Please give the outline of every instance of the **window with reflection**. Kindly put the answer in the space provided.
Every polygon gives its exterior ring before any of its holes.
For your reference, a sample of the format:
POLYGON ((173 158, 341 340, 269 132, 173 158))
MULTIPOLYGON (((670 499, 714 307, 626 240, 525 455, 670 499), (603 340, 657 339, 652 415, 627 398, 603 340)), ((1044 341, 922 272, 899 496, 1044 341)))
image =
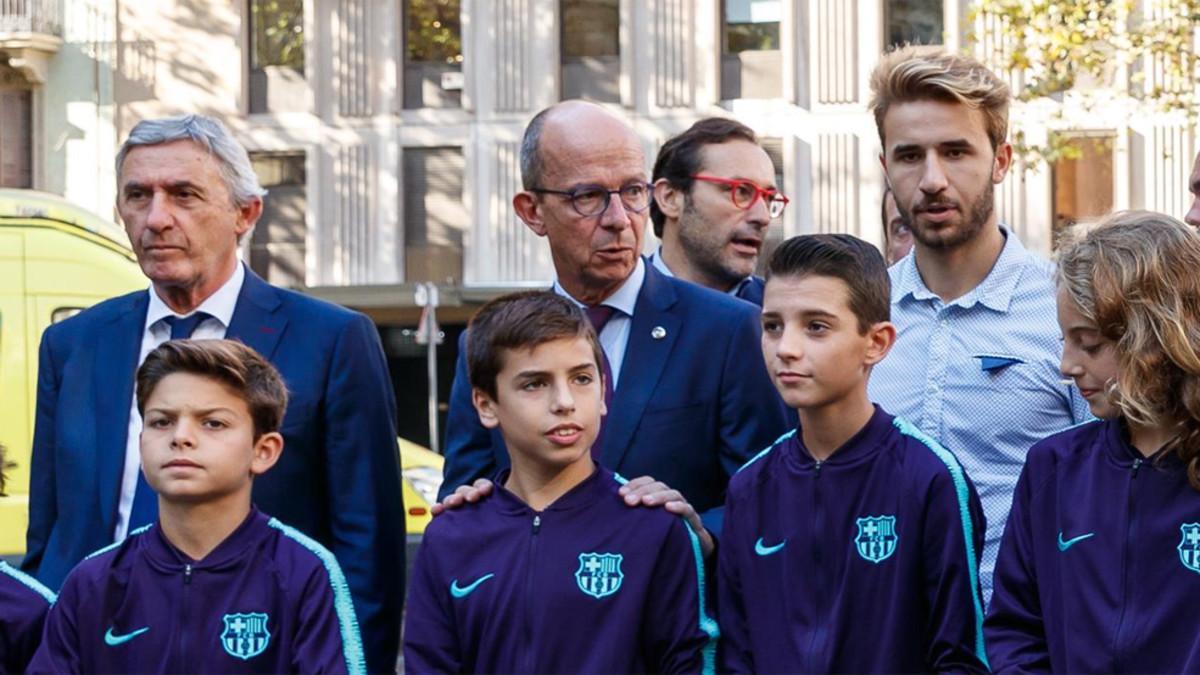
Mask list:
POLYGON ((885 0, 885 39, 888 47, 901 44, 939 45, 944 43, 944 15, 943 0, 885 0))
POLYGON ((285 287, 299 288, 306 285, 307 188, 306 179, 305 152, 251 153, 251 163, 262 185, 269 193, 263 200, 263 212, 250 237, 249 263, 252 270, 270 283, 285 287))
POLYGON ((782 95, 781 27, 783 11, 783 0, 722 0, 722 34, 721 99, 726 100, 742 98, 775 98, 782 95))
POLYGON ((403 0, 404 37, 403 107, 408 109, 421 108, 461 108, 463 51, 460 12, 460 0, 403 0))
POLYGON ((463 242, 469 220, 463 197, 464 188, 463 177, 466 170, 462 147, 408 147, 403 150, 403 184, 405 282, 461 283, 463 276, 463 242))
POLYGON ((249 112, 262 113, 307 110, 309 98, 304 73, 305 60, 304 5, 303 0, 251 0, 249 4, 249 47, 249 112))
POLYGON ((619 102, 620 57, 619 38, 620 19, 619 0, 561 0, 561 93, 563 99, 580 98, 606 102, 619 102))

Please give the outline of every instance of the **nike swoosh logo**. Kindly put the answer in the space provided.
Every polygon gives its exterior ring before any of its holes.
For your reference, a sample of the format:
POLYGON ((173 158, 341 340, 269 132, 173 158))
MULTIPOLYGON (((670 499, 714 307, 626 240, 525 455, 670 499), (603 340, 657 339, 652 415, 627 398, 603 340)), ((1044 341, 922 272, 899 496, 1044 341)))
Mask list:
POLYGON ((104 637, 105 642, 108 646, 113 647, 126 643, 149 630, 149 627, 147 626, 124 635, 114 635, 112 627, 109 628, 104 637))
POLYGON ((1072 546, 1079 542, 1094 536, 1094 532, 1083 534, 1064 541, 1061 530, 1058 535, 1057 545, 1060 552, 1064 552, 1072 546))
POLYGON ((769 546, 765 546, 762 538, 760 537, 755 544, 755 551, 758 556, 769 556, 779 551, 785 547, 786 543, 786 539, 775 545, 769 546))
POLYGON ((457 579, 452 580, 450 590, 453 597, 458 598, 463 598, 469 595, 477 589, 481 584, 495 576, 493 572, 483 576, 472 583, 465 587, 459 587, 457 583, 457 579))

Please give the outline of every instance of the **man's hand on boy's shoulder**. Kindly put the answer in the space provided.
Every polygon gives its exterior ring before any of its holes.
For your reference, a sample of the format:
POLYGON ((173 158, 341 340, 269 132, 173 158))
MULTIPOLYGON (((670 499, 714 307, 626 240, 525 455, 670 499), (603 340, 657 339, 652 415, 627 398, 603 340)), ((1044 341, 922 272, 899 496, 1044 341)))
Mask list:
POLYGON ((475 503, 487 497, 491 494, 493 487, 493 482, 485 478, 479 478, 473 484, 460 486, 453 492, 449 494, 440 502, 431 506, 431 515, 436 516, 449 510, 455 509, 468 503, 475 503))
POLYGON ((664 507, 667 511, 683 517, 689 526, 699 539, 703 557, 708 558, 715 551, 715 544, 711 535, 702 524, 700 516, 680 492, 649 476, 642 476, 629 481, 619 489, 619 493, 624 499, 626 504, 632 506, 664 507))
MULTIPOLYGON (((643 476, 630 481, 619 489, 619 493, 624 499, 628 506, 664 507, 667 511, 683 517, 700 541, 702 553, 705 558, 709 557, 715 549, 715 544, 710 533, 705 529, 698 514, 680 492, 649 476, 643 476)), ((484 478, 479 478, 473 484, 460 486, 438 503, 430 507, 433 517, 470 503, 475 503, 491 495, 494 483, 484 478)))

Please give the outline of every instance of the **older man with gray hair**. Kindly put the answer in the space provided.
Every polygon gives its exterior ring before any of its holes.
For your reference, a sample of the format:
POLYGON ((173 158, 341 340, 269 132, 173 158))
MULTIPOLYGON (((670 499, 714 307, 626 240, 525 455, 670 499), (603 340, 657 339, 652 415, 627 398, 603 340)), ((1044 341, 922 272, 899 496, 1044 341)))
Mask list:
MULTIPOLYGON (((129 532, 157 521, 157 500, 139 469, 140 418, 134 402, 134 373, 146 354, 168 339, 236 338, 258 351, 280 370, 291 394, 283 426, 286 448, 275 470, 256 479, 252 495, 255 505, 330 549, 346 575, 344 611, 356 610, 370 671, 395 671, 404 580, 404 518, 395 428, 396 407, 381 344, 372 322, 360 314, 266 283, 238 261, 238 243, 261 216, 264 194, 244 149, 219 121, 199 115, 140 121, 117 154, 117 208, 150 289, 111 299, 47 329, 41 342, 35 434, 32 451, 30 517, 24 568, 50 587, 58 588, 71 568, 91 552, 122 540, 129 532)), ((196 565, 197 573, 221 566, 221 548, 196 565)), ((220 641, 220 626, 193 638, 216 648, 220 641)))

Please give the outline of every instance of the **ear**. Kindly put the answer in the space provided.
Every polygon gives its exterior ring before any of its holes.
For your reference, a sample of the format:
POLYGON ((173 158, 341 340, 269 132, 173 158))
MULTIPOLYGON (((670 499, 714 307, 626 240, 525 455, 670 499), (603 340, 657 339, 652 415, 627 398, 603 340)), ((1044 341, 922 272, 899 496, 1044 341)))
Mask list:
POLYGON ((658 206, 659 210, 669 219, 677 219, 682 215, 685 194, 664 178, 659 178, 654 185, 654 201, 658 206))
POLYGON ((262 475, 275 465, 281 455, 284 444, 283 436, 278 432, 271 432, 262 435, 256 440, 253 448, 254 454, 250 470, 252 476, 262 475))
POLYGON ((481 424, 488 429, 495 429, 500 425, 496 411, 496 402, 485 392, 479 388, 472 388, 472 402, 480 419, 481 424))
POLYGON ((992 171, 992 180, 994 184, 999 184, 1004 179, 1011 167, 1013 153, 1011 144, 1007 143, 1003 143, 996 150, 992 171))
POLYGON ((541 203, 536 195, 527 191, 522 191, 513 196, 513 207, 518 217, 536 234, 543 237, 547 235, 547 229, 543 217, 541 203))
POLYGON ((240 216, 236 232, 239 238, 253 228, 263 211, 263 202, 261 198, 257 197, 238 209, 240 216))
POLYGON ((889 352, 895 342, 897 333, 894 325, 890 322, 879 322, 870 327, 867 334, 868 346, 865 356, 865 365, 872 366, 883 360, 889 352))
POLYGON ((887 162, 885 154, 882 150, 879 156, 879 161, 884 171, 885 182, 888 180, 887 173, 887 162))

